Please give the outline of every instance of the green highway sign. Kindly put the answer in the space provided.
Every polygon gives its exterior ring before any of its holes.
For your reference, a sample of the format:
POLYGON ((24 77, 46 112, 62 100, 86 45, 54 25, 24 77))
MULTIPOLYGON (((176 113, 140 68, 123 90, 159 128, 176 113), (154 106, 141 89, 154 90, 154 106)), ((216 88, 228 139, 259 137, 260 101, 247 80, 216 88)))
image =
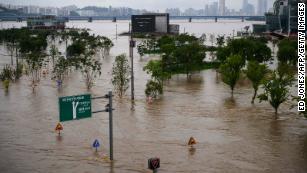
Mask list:
POLYGON ((69 96, 65 97, 61 97, 59 98, 59 102, 60 122, 65 121, 76 120, 86 118, 90 118, 92 114, 91 109, 91 97, 90 93, 85 95, 69 96))

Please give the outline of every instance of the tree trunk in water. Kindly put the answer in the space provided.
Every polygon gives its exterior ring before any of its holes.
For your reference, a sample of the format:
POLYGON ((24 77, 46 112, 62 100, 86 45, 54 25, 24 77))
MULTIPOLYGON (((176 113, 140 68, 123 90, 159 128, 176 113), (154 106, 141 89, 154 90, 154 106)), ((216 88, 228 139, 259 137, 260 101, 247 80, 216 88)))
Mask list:
POLYGON ((251 103, 254 104, 254 100, 255 100, 257 94, 257 90, 254 90, 254 93, 251 103))

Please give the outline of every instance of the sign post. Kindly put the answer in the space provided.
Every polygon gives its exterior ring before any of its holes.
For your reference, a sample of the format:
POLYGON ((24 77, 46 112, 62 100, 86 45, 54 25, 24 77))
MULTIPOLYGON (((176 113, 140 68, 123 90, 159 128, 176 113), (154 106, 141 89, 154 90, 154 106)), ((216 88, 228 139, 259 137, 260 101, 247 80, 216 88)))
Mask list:
POLYGON ((109 102, 107 110, 109 113, 109 132, 110 148, 110 160, 113 160, 113 113, 112 98, 112 93, 110 90, 109 95, 109 102))
MULTIPOLYGON (((101 97, 97 97, 91 98, 91 94, 72 96, 65 97, 61 97, 59 98, 59 102, 60 122, 65 121, 76 120, 85 118, 89 118, 93 115, 92 114, 104 112, 109 112, 109 132, 110 154, 110 159, 112 162, 113 158, 113 112, 112 99, 113 95, 111 90, 107 95, 101 97), (109 99, 109 103, 105 106, 105 109, 92 112, 91 105, 91 100, 95 100, 93 99, 109 99)), ((93 145, 96 149, 100 146, 99 142, 95 141, 93 145)))

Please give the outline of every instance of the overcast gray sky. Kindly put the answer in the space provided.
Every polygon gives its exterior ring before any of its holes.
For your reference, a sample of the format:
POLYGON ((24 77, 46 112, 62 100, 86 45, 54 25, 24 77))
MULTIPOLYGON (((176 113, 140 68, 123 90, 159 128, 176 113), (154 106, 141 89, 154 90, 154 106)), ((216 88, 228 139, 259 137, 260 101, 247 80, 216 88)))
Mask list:
MULTIPOLYGON (((70 5, 75 5, 81 7, 92 5, 97 6, 108 6, 110 5, 116 7, 124 7, 122 6, 140 9, 157 10, 164 10, 167 8, 178 8, 182 9, 191 8, 199 9, 204 7, 204 4, 219 0, 0 0, 0 3, 20 5, 28 5, 49 6, 53 6, 60 7, 70 5)), ((233 9, 241 9, 243 0, 226 0, 226 7, 233 9)), ((257 9, 257 0, 249 0, 250 3, 254 4, 257 9)), ((273 0, 268 0, 269 4, 269 9, 273 0)))

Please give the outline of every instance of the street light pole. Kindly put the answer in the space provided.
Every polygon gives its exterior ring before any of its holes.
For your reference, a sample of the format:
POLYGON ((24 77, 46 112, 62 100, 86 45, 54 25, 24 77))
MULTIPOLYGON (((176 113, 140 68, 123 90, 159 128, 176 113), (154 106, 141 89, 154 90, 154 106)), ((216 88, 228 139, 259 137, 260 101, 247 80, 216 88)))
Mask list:
POLYGON ((109 105, 108 109, 109 113, 109 134, 110 150, 110 160, 113 161, 113 113, 112 98, 112 93, 111 91, 108 93, 109 97, 109 105))
POLYGON ((134 101, 134 69, 133 64, 134 66, 133 59, 133 49, 135 45, 135 43, 133 39, 131 24, 129 22, 130 41, 129 42, 129 52, 131 63, 131 100, 134 101))

